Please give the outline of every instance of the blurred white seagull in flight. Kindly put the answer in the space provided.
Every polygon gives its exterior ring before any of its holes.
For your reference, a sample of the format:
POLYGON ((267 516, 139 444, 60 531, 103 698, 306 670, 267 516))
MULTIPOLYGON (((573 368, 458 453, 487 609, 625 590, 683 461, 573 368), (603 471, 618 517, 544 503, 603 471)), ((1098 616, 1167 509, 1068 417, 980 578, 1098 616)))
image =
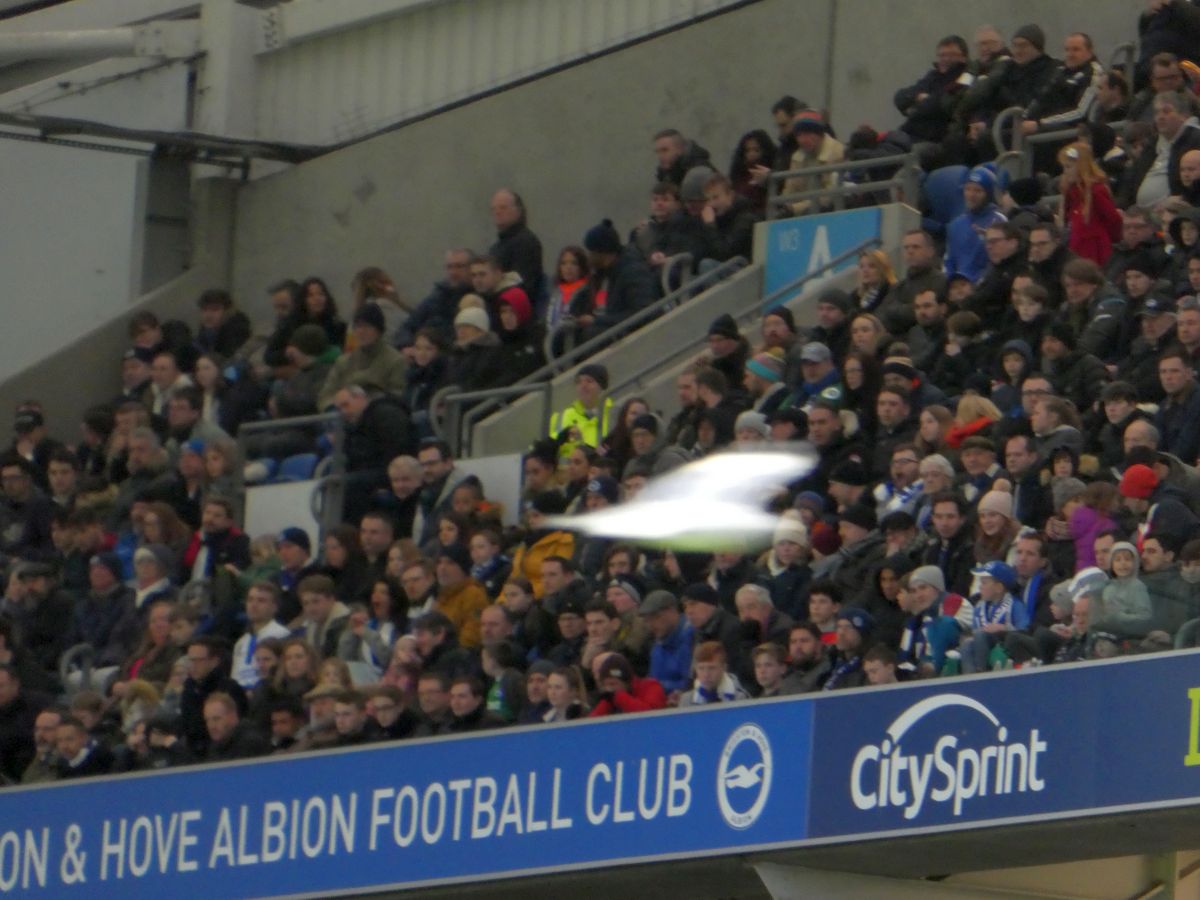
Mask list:
POLYGON ((650 480, 632 501, 581 515, 547 517, 546 526, 675 550, 700 552, 747 550, 768 544, 780 518, 765 511, 765 502, 788 483, 808 474, 816 460, 810 444, 795 444, 781 450, 734 450, 708 456, 650 480))

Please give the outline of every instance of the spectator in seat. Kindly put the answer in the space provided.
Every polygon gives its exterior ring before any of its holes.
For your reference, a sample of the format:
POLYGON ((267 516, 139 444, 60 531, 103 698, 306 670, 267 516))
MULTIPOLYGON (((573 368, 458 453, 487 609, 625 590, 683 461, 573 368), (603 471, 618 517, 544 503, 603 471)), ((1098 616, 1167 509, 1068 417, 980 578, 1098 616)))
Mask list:
POLYGON ((1128 80, 1121 71, 1111 70, 1101 74, 1096 84, 1096 97, 1088 116, 1089 122, 1111 125, 1116 122, 1133 121, 1129 116, 1131 97, 1131 91, 1128 80))
POLYGON ((951 35, 938 42, 933 67, 915 83, 896 92, 893 99, 894 105, 906 119, 899 128, 916 141, 938 144, 944 141, 954 120, 958 106, 974 78, 968 71, 969 50, 966 41, 958 35, 951 35))
POLYGON ((387 469, 391 461, 399 456, 410 455, 416 450, 418 441, 408 413, 397 399, 387 394, 369 395, 364 387, 353 385, 338 391, 334 398, 334 403, 345 424, 344 448, 347 472, 344 517, 351 523, 358 521, 369 507, 371 494, 388 486, 387 469))
POLYGON ((597 701, 588 715, 593 718, 623 713, 643 712, 666 708, 667 697, 663 686, 654 677, 638 678, 628 661, 618 653, 609 653, 596 658, 593 668, 598 688, 597 701))
MULTIPOLYGON (((272 385, 268 410, 274 418, 288 418, 315 414, 321 410, 318 401, 333 365, 328 361, 329 345, 327 336, 319 326, 307 324, 299 327, 292 332, 283 351, 287 364, 287 374, 276 379, 272 385)), ((295 440, 285 446, 276 444, 288 439, 283 435, 277 435, 261 455, 277 458, 303 451, 309 446, 299 447, 295 440)))
POLYGON ((454 626, 463 647, 474 649, 481 643, 479 617, 480 611, 489 604, 487 595, 481 584, 470 576, 471 566, 470 554, 465 546, 456 543, 439 549, 436 565, 438 596, 434 609, 446 616, 454 626))
POLYGON ((349 621, 350 608, 337 599, 335 587, 331 579, 322 575, 313 575, 304 579, 298 587, 303 619, 298 630, 316 650, 322 660, 337 656, 338 642, 349 621))
POLYGON ((360 746, 381 740, 386 737, 384 730, 374 718, 367 712, 368 700, 360 691, 350 690, 335 698, 334 711, 334 721, 338 733, 337 747, 360 746))
POLYGON ((114 764, 113 754, 103 743, 92 737, 80 719, 72 715, 67 715, 62 719, 55 732, 55 747, 58 755, 57 776, 58 780, 70 780, 109 774, 114 764))
POLYGON ((1096 58, 1091 37, 1084 33, 1076 32, 1065 36, 1063 48, 1064 58, 1054 77, 1046 86, 1026 107, 1021 128, 1027 136, 1043 131, 1064 129, 1086 120, 1096 99, 1097 88, 1103 73, 1103 67, 1096 58))
POLYGON ((629 243, 637 247, 643 258, 655 272, 659 272, 668 258, 683 253, 690 253, 696 263, 702 256, 706 247, 706 238, 701 221, 690 214, 683 205, 679 186, 669 182, 660 182, 654 186, 651 192, 650 216, 631 231, 629 243))
POLYGON ((300 286, 300 300, 301 324, 316 324, 325 331, 330 345, 340 349, 346 344, 347 325, 338 314, 337 304, 324 281, 316 277, 308 277, 300 286))
POLYGON ((570 245, 560 250, 547 308, 545 321, 547 329, 552 331, 570 315, 571 304, 577 292, 587 285, 590 274, 587 252, 582 246, 570 245))
POLYGON ((784 95, 771 107, 771 114, 776 126, 778 142, 773 168, 778 171, 786 171, 789 167, 792 156, 797 150, 796 136, 792 126, 796 113, 810 107, 807 103, 790 95, 784 95))
POLYGON ((810 693, 821 689, 832 668, 831 658, 819 627, 810 621, 796 623, 789 632, 788 657, 790 668, 780 687, 780 694, 787 695, 810 693))
POLYGON ((995 224, 1004 222, 1005 218, 995 203, 996 178, 990 168, 978 166, 970 170, 963 186, 965 210, 947 226, 947 242, 944 266, 947 279, 962 276, 974 285, 982 277, 990 260, 983 238, 985 230, 995 224))
POLYGON ((198 756, 206 754, 210 741, 204 715, 205 701, 215 693, 223 693, 232 698, 240 714, 245 714, 247 707, 246 695, 240 685, 228 676, 229 666, 227 658, 228 644, 218 637, 202 636, 190 640, 185 651, 189 662, 188 677, 184 683, 180 703, 180 715, 182 719, 184 735, 192 751, 198 756))
POLYGON ((438 334, 443 344, 448 345, 454 340, 454 319, 457 314, 459 301, 472 290, 470 274, 470 264, 475 254, 467 248, 455 248, 446 251, 444 258, 444 278, 435 283, 431 291, 418 305, 401 327, 396 338, 396 346, 406 350, 412 346, 419 331, 425 327, 438 334))
POLYGON ((150 391, 144 396, 150 401, 150 409, 153 414, 166 418, 168 402, 175 392, 183 388, 192 386, 192 379, 180 369, 177 356, 172 351, 162 350, 155 355, 151 364, 151 382, 150 391))
POLYGON ((1027 108, 1038 97, 1048 91, 1056 78, 1060 63, 1045 54, 1045 35, 1041 27, 1035 24, 1027 24, 1016 30, 1010 43, 1011 56, 997 61, 986 77, 977 79, 967 92, 962 105, 962 112, 969 122, 968 136, 974 144, 980 159, 991 159, 997 154, 989 130, 993 121, 1003 110, 1013 107, 1027 108))
POLYGON ((576 400, 564 410, 551 416, 549 434, 559 442, 559 452, 562 457, 568 456, 575 447, 581 444, 591 448, 599 447, 602 436, 609 434, 610 420, 613 416, 613 398, 603 396, 609 385, 609 373, 605 366, 593 363, 582 366, 575 377, 576 400))
POLYGON ((525 540, 518 546, 513 556, 512 570, 516 574, 524 576, 532 585, 535 597, 540 600, 545 596, 542 568, 542 564, 548 557, 557 556, 570 560, 574 551, 574 535, 566 531, 550 529, 545 522, 547 516, 560 515, 565 511, 566 500, 558 490, 548 490, 534 495, 526 512, 526 521, 528 528, 525 540))
POLYGON ((483 390, 490 387, 503 386, 515 380, 504 369, 501 343, 498 335, 492 330, 487 312, 478 308, 467 308, 460 311, 454 319, 455 343, 450 355, 450 363, 447 381, 465 392, 483 390))
POLYGON ((682 693, 679 702, 680 708, 738 701, 749 699, 749 695, 734 674, 728 671, 726 650, 719 642, 712 641, 697 644, 693 653, 694 684, 691 689, 682 693))
POLYGON ((214 353, 225 359, 232 359, 251 336, 251 325, 246 315, 235 307, 231 295, 223 289, 210 289, 203 292, 197 301, 200 312, 200 326, 196 333, 196 346, 201 353, 214 353))
POLYGON ((1001 560, 994 560, 974 569, 973 574, 978 578, 979 592, 974 602, 972 625, 973 633, 961 646, 963 672, 971 673, 987 671, 990 667, 990 654, 997 645, 1003 646, 1007 633, 1024 631, 1029 626, 1030 616, 1024 601, 1013 595, 1018 587, 1017 572, 1010 566, 1001 560))
POLYGON ((526 208, 520 196, 512 190, 505 188, 499 190, 492 196, 490 206, 492 218, 497 230, 497 240, 489 250, 489 255, 498 261, 502 271, 519 273, 526 293, 540 316, 545 304, 545 279, 543 267, 543 254, 541 242, 528 226, 526 208))
MULTIPOLYGON (((1200 207, 1200 150, 1188 150, 1180 159, 1180 179, 1182 190, 1178 196, 1186 203, 1193 207, 1200 207)), ((1195 286, 1191 285, 1193 291, 1195 286)))
MULTIPOLYGON (((1134 74, 1133 87, 1135 93, 1129 105, 1127 120, 1132 123, 1147 123, 1153 121, 1153 100, 1156 95, 1163 92, 1177 92, 1186 90, 1188 81, 1180 62, 1180 55, 1166 50, 1161 50, 1145 57, 1134 74)), ((1189 47, 1182 55, 1186 57, 1193 52, 1189 47)), ((1147 48, 1143 45, 1143 54, 1147 48)))
POLYGON ((973 36, 975 45, 976 57, 975 61, 968 66, 969 71, 978 76, 988 75, 993 69, 1003 61, 1011 59, 1011 54, 1000 32, 994 25, 986 24, 978 27, 973 36))
POLYGON ((339 390, 353 386, 398 395, 404 390, 407 361, 401 353, 387 344, 383 339, 386 326, 382 312, 376 304, 367 304, 354 315, 353 327, 356 349, 339 357, 322 387, 317 404, 322 410, 331 404, 339 390))
POLYGON ((221 762, 258 757, 269 754, 272 748, 269 739, 255 728, 250 722, 241 720, 239 707, 234 698, 220 691, 209 694, 204 703, 204 718, 209 740, 206 756, 208 762, 221 762))
MULTIPOLYGON (((767 194, 766 179, 780 155, 778 149, 766 131, 757 129, 743 134, 734 152, 728 175, 733 192, 747 202, 749 210, 759 217, 765 214, 767 194)), ((788 114, 786 126, 790 131, 791 118, 788 114)), ((788 152, 788 159, 796 147, 792 146, 788 152)))
POLYGON ((1110 557, 1111 580, 1105 585, 1096 603, 1090 610, 1090 623, 1092 632, 1105 632, 1121 638, 1141 638, 1148 632, 1153 616, 1153 611, 1148 590, 1139 578, 1139 555, 1135 546, 1127 542, 1119 542, 1113 545, 1110 557))
POLYGON ((611 220, 606 219, 586 232, 583 243, 588 253, 591 276, 587 287, 576 292, 570 312, 577 325, 577 344, 598 334, 649 305, 657 295, 654 276, 635 245, 623 247, 611 220))
POLYGON ((678 601, 674 595, 664 590, 657 590, 649 593, 642 602, 638 610, 653 638, 650 654, 649 674, 673 700, 689 686, 691 678, 691 663, 694 634, 690 622, 681 614, 678 601))
POLYGON ((703 259, 718 262, 724 262, 739 256, 750 260, 753 255, 753 237, 754 227, 759 218, 750 202, 736 194, 730 179, 719 173, 715 173, 708 178, 704 185, 705 205, 701 213, 701 217, 706 245, 703 259))
POLYGON ((984 321, 997 321, 1009 307, 1013 281, 1017 274, 1025 269, 1026 263, 1022 247, 1023 236, 1019 228, 1010 222, 996 221, 987 225, 983 233, 983 240, 988 266, 970 296, 961 303, 961 310, 977 313, 984 321))
MULTIPOLYGON (((280 593, 278 586, 270 582, 258 582, 248 589, 245 602, 246 618, 246 631, 238 640, 233 649, 230 676, 248 691, 259 683, 260 677, 255 664, 255 651, 259 642, 274 638, 282 640, 290 636, 290 630, 276 620, 279 611, 280 593)), ((301 529, 288 529, 295 532, 301 529)))
POLYGON ((868 683, 863 666, 863 654, 874 629, 874 620, 865 610, 850 607, 841 609, 837 614, 836 637, 836 654, 833 659, 831 671, 821 687, 823 691, 859 687, 868 683))
POLYGON ((1154 122, 1157 138, 1154 142, 1149 142, 1141 154, 1132 164, 1124 190, 1118 200, 1118 206, 1127 207, 1136 202, 1139 206, 1149 208, 1169 196, 1182 193, 1183 186, 1179 171, 1181 158, 1188 151, 1200 149, 1200 126, 1185 95, 1179 92, 1164 92, 1156 95, 1153 102, 1154 122))
POLYGON ((1113 244, 1120 240, 1122 235, 1122 220, 1114 204, 1106 175, 1094 160, 1090 145, 1076 141, 1059 152, 1058 160, 1063 170, 1059 188, 1064 191, 1062 217, 1069 234, 1068 246, 1072 252, 1103 267, 1111 257, 1113 244))
MULTIPOLYGON (((1049 298, 1048 307, 1056 310, 1064 302, 1064 291, 1062 283, 1062 273, 1067 263, 1077 258, 1064 241, 1064 234, 1055 223, 1039 221, 1028 230, 1028 252, 1029 274, 1033 281, 1047 291, 1049 298)), ((1119 232, 1120 217, 1118 212, 1117 219, 1119 232)))
POLYGON ((1142 402, 1159 402, 1163 396, 1163 389, 1159 374, 1159 356, 1176 342, 1176 307, 1174 301, 1162 296, 1153 295, 1145 299, 1135 314, 1140 333, 1130 345, 1127 357, 1117 366, 1117 377, 1133 384, 1142 402))
POLYGON ((1115 284, 1123 284, 1126 267, 1136 259, 1146 258, 1152 278, 1157 278, 1166 273, 1171 265, 1163 238, 1159 235, 1157 218, 1151 210, 1140 206, 1127 206, 1122 213, 1122 239, 1113 249, 1113 253, 1104 269, 1107 279, 1115 284))
POLYGON ((300 310, 300 285, 292 279, 284 279, 270 285, 267 290, 270 305, 275 317, 263 353, 263 365, 269 370, 285 365, 284 349, 293 332, 304 322, 300 310))
MULTIPOLYGON (((797 147, 789 162, 789 172, 842 162, 845 158, 845 146, 829 134, 820 114, 813 109, 800 110, 795 116, 792 125, 797 147)), ((797 175, 786 180, 781 191, 782 195, 788 195, 836 187, 840 180, 837 172, 828 172, 818 175, 797 175)), ((789 207, 793 215, 801 215, 832 206, 830 197, 822 200, 805 199, 791 202, 789 207)))
POLYGON ((1074 332, 1064 322, 1056 321, 1048 324, 1043 335, 1042 344, 1043 369, 1053 385, 1056 394, 1074 403, 1077 409, 1088 409, 1099 395, 1103 386, 1108 380, 1108 373, 1103 364, 1098 358, 1078 347, 1074 332))
POLYGON ((1161 436, 1159 449, 1177 456, 1182 460, 1193 461, 1200 457, 1200 390, 1185 351, 1178 345, 1164 351, 1158 358, 1158 373, 1165 396, 1153 421, 1161 436))
POLYGON ((908 577, 908 589, 903 592, 905 610, 908 614, 901 637, 898 655, 902 668, 915 674, 926 676, 940 672, 944 663, 946 652, 957 647, 964 630, 970 628, 973 617, 973 606, 959 594, 947 591, 942 570, 932 564, 916 568, 908 577))
POLYGON ((917 323, 915 309, 916 297, 931 290, 937 297, 944 297, 946 289, 946 276, 937 264, 937 251, 932 236, 920 229, 914 229, 905 233, 900 244, 905 266, 905 275, 892 285, 886 296, 876 309, 876 313, 891 334, 902 335, 917 323))
POLYGON ((692 169, 697 167, 712 168, 709 152, 693 141, 687 139, 676 129, 665 129, 654 135, 653 148, 657 163, 656 182, 669 182, 677 186, 682 186, 685 175, 692 169))

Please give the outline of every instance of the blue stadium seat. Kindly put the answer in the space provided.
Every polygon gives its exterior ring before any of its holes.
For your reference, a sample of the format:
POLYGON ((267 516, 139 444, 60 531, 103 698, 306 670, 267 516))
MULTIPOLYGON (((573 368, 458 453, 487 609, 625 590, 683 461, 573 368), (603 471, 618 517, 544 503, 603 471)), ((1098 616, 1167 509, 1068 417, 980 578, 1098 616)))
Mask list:
POLYGON ((930 173, 923 183, 923 189, 929 208, 929 214, 923 221, 923 226, 931 233, 939 236, 944 234, 945 227, 950 221, 963 212, 964 206, 962 187, 969 169, 961 164, 939 168, 930 173))
POLYGON ((319 459, 317 453, 305 453, 289 456, 281 461, 277 473, 273 479, 273 483, 282 483, 308 480, 312 478, 319 459))

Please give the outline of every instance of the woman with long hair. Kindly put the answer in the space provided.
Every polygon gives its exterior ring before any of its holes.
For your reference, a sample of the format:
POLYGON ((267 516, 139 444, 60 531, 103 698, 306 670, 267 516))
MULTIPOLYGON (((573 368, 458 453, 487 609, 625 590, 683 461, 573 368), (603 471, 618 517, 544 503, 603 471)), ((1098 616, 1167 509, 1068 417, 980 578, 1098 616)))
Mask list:
POLYGON ((945 453, 949 448, 947 442, 947 434, 954 425, 954 418, 949 409, 942 405, 934 404, 923 409, 918 420, 918 432, 914 442, 922 456, 934 453, 945 453))
POLYGON ((574 665, 558 667, 547 677, 546 692, 550 706, 541 719, 545 722, 550 723, 569 721, 585 716, 588 710, 586 703, 587 694, 582 675, 578 667, 574 665))
POLYGON ((598 449, 599 454, 612 459, 618 464, 618 472, 623 471, 626 464, 633 456, 633 452, 630 434, 633 422, 640 416, 649 413, 650 409, 646 401, 641 397, 634 396, 629 398, 622 404, 616 417, 614 426, 602 440, 598 449))
POLYGON ((886 252, 880 249, 870 249, 859 254, 857 268, 857 285, 852 294, 856 306, 861 310, 869 312, 878 309, 897 280, 891 261, 886 252))
POLYGON ((168 546, 180 559, 191 538, 191 531, 171 505, 161 501, 156 501, 147 505, 142 521, 142 538, 138 546, 147 546, 153 544, 162 544, 168 546))
POLYGON ((974 435, 990 437, 992 433, 992 426, 1002 418, 1000 410, 988 399, 973 393, 966 393, 958 401, 952 426, 945 432, 946 445, 956 450, 960 449, 964 440, 974 435))
POLYGON ((374 266, 369 266, 356 273, 351 282, 351 288, 353 296, 353 312, 357 313, 359 309, 368 304, 376 304, 383 314, 385 324, 384 341, 390 344, 407 318, 410 311, 401 300, 397 289, 391 276, 381 268, 374 266))
POLYGON ((586 286, 591 273, 587 252, 584 248, 576 245, 570 245, 563 248, 559 254, 546 314, 546 328, 551 332, 568 314, 572 299, 578 291, 586 286))
POLYGON ((853 348, 847 354, 842 364, 842 380, 844 391, 843 408, 854 411, 859 420, 860 427, 863 431, 872 432, 876 424, 875 412, 877 396, 882 385, 882 373, 880 364, 876 356, 853 348))
POLYGON ((300 286, 300 314, 302 318, 302 324, 316 324, 324 330, 331 345, 338 348, 344 348, 347 330, 347 323, 339 317, 336 302, 324 281, 316 276, 307 278, 300 286))
POLYGON ((1012 494, 996 490, 992 490, 983 495, 978 505, 978 517, 975 534, 975 561, 978 566, 994 560, 1005 561, 1021 528, 1021 523, 1013 516, 1013 499, 1012 494))
POLYGON ((1068 229, 1068 248, 1079 256, 1091 260, 1101 267, 1105 266, 1112 253, 1113 244, 1122 239, 1122 217, 1114 202, 1107 176, 1094 159, 1092 149, 1087 143, 1079 141, 1065 147, 1058 153, 1058 161, 1063 170, 1060 180, 1061 203, 1060 219, 1064 227, 1068 229))
POLYGON ((335 526, 325 537, 323 544, 322 574, 328 575, 334 582, 337 598, 345 603, 355 602, 368 587, 365 556, 361 548, 358 529, 348 524, 335 526))
POLYGON ((850 348, 872 356, 881 361, 887 353, 887 349, 891 342, 891 337, 880 319, 872 313, 866 312, 860 312, 853 317, 850 324, 850 348))
POLYGON ((766 177, 774 167, 777 151, 776 145, 767 132, 760 128, 746 133, 740 138, 733 154, 729 171, 729 178, 735 193, 749 201, 753 209, 760 213, 765 211, 767 195, 766 177))

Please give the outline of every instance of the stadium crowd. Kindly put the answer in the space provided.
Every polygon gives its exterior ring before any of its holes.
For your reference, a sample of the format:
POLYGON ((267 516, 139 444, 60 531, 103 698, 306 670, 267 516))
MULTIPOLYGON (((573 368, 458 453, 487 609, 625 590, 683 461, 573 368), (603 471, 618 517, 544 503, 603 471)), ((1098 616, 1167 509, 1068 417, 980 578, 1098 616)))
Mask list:
MULTIPOLYGON (((281 281, 268 290, 276 321, 260 336, 225 290, 205 291, 195 326, 134 315, 117 398, 85 415, 75 447, 53 440, 38 401, 17 409, 12 446, 0 462, 0 546, 5 572, 0 610, 0 778, 23 783, 774 696, 1193 646, 1200 599, 1200 106, 1191 82, 1200 52, 1200 9, 1185 0, 1151 0, 1138 22, 1140 51, 1133 71, 1104 70, 1086 34, 1067 34, 1057 60, 1038 25, 1022 25, 1007 40, 992 26, 938 41, 933 68, 894 96, 903 124, 890 134, 861 128, 842 145, 823 112, 786 96, 771 109, 777 135, 756 128, 738 141, 728 173, 716 171, 706 150, 672 129, 656 134, 648 216, 625 237, 606 219, 559 253, 550 272, 519 195, 502 188, 490 200, 498 238, 486 254, 449 249, 443 281, 411 307, 379 267, 359 272, 346 320, 323 280, 281 281), (523 455, 519 527, 503 527, 503 512, 433 430, 432 397, 447 384, 469 390, 512 383, 539 370, 547 332, 596 336, 655 300, 665 260, 688 251, 699 270, 749 253, 753 226, 765 210, 770 172, 788 172, 784 195, 837 184, 804 168, 897 150, 915 150, 927 170, 966 165, 959 215, 904 235, 898 261, 879 249, 861 254, 854 291, 824 290, 810 324, 777 307, 748 335, 726 314, 708 328, 708 351, 677 378, 677 408, 655 411, 641 397, 609 397, 609 369, 592 361, 576 370, 576 398, 523 455), (726 447, 789 447, 806 439, 816 451, 816 468, 772 498, 779 526, 763 554, 662 552, 549 527, 548 518, 629 503, 652 477, 726 447), (252 538, 239 529, 239 477, 266 479, 282 459, 327 448, 319 430, 281 427, 247 436, 244 459, 233 437, 245 422, 291 419, 333 408, 344 420, 347 479, 345 519, 316 546, 302 527, 252 538), (994 117, 1015 104, 1026 111, 1011 127, 1025 133, 1077 129, 1036 159, 1036 176, 1008 181, 992 164, 994 117), (92 687, 62 659, 82 644, 91 660, 92 687)), ((819 211, 821 200, 800 199, 792 213, 819 211)))

